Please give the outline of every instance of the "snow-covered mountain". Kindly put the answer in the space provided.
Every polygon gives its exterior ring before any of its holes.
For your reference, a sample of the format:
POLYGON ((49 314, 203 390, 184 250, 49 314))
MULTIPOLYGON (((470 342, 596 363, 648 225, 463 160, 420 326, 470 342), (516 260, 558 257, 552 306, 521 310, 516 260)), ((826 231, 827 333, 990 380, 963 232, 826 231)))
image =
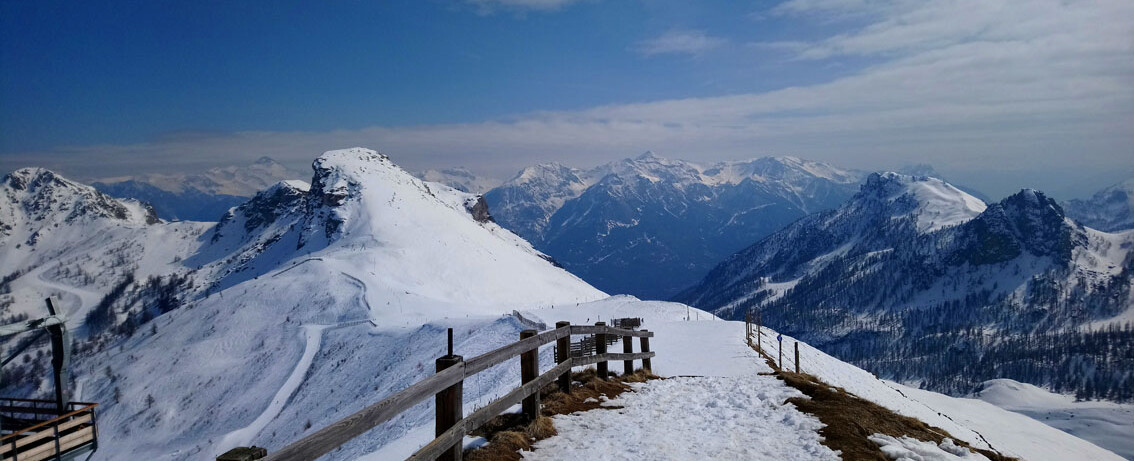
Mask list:
POLYGON ((931 389, 965 394, 987 379, 1010 378, 1088 397, 1128 400, 1134 397, 1130 386, 1134 332, 1122 323, 1131 320, 1134 233, 1109 234, 1087 228, 1065 217, 1058 203, 1035 190, 1025 190, 989 206, 938 179, 888 173, 871 175, 856 196, 835 210, 810 215, 726 259, 699 284, 675 299, 735 319, 750 309, 762 309, 766 323, 796 335, 837 356, 891 379, 918 382, 931 389))
POLYGON ((483 194, 502 183, 499 180, 478 176, 462 166, 453 168, 437 169, 431 169, 421 172, 415 174, 416 177, 425 181, 440 183, 460 191, 475 194, 483 194))
POLYGON ((1101 190, 1088 199, 1076 199, 1065 202, 1063 206, 1069 216, 1087 226, 1101 230, 1111 232, 1134 229, 1134 178, 1101 190))
MULTIPOLYGON (((285 181, 268 188, 226 215, 219 224, 159 222, 138 203, 117 200, 41 169, 18 170, 5 178, 2 191, 3 241, 0 252, 4 276, 3 316, 43 315, 42 297, 53 296, 69 317, 68 327, 77 333, 73 362, 75 398, 102 402, 100 421, 106 439, 95 459, 211 459, 225 449, 252 442, 279 447, 307 429, 303 422, 324 425, 429 373, 407 353, 434 354, 443 341, 439 324, 467 324, 466 317, 477 317, 476 328, 461 337, 495 338, 506 330, 510 339, 522 327, 516 319, 499 317, 517 308, 595 300, 606 296, 550 262, 526 242, 492 222, 481 199, 438 184, 421 182, 372 150, 330 151, 315 160, 312 182, 285 181)), ((49 390, 32 361, 16 374, 5 368, 7 394, 43 395, 49 390)), ((405 430, 393 429, 341 451, 342 456, 363 453, 401 435, 405 430)), ((488 388, 465 390, 472 399, 488 388)))
POLYGON ((243 202, 253 195, 279 181, 303 178, 304 174, 289 169, 268 157, 262 157, 250 165, 217 167, 198 174, 149 174, 130 177, 108 178, 92 184, 96 189, 113 197, 134 199, 151 204, 160 218, 197 221, 216 221, 230 208, 243 202))
MULTIPOLYGON (((445 327, 454 327, 457 352, 472 357, 515 340, 526 325, 507 313, 518 308, 530 319, 584 323, 616 317, 641 317, 657 333, 655 368, 664 375, 697 374, 751 379, 763 366, 743 344, 742 326, 675 303, 643 302, 624 296, 610 298, 548 262, 540 252, 490 220, 483 200, 445 186, 416 179, 371 150, 353 149, 325 153, 314 162, 311 182, 280 181, 229 212, 219 223, 160 222, 140 204, 116 200, 41 169, 12 172, 0 185, 0 267, 6 268, 0 313, 42 315, 42 297, 54 296, 69 316, 68 326, 75 334, 71 389, 74 400, 99 402, 100 447, 92 459, 209 460, 231 447, 255 443, 273 451, 431 374, 431 360, 445 353, 445 327)), ((1013 419, 1013 415, 993 407, 928 393, 909 399, 914 390, 888 384, 803 344, 803 357, 810 372, 904 414, 919 417, 974 445, 1036 459, 1058 459, 1073 454, 1108 460, 1110 453, 1043 425, 1013 419)), ((432 408, 423 404, 329 454, 326 459, 390 459, 411 451, 432 436, 432 408)), ((519 366, 514 360, 465 380, 466 413, 516 386, 519 366)), ((5 395, 45 395, 43 365, 15 369, 5 366, 5 395)), ((777 407, 766 412, 804 417, 775 397, 786 395, 782 385, 769 377, 752 397, 777 407)), ((540 361, 551 363, 551 348, 543 349, 540 361)), ((40 363, 31 349, 28 364, 40 363)))
POLYGON ((553 163, 525 168, 515 177, 484 195, 498 223, 522 236, 577 275, 605 291, 627 293, 646 298, 664 298, 695 282, 727 255, 809 213, 834 207, 852 195, 861 174, 791 157, 769 157, 746 161, 724 162, 706 166, 684 161, 665 159, 648 152, 638 157, 605 164, 590 170, 573 169, 553 163))

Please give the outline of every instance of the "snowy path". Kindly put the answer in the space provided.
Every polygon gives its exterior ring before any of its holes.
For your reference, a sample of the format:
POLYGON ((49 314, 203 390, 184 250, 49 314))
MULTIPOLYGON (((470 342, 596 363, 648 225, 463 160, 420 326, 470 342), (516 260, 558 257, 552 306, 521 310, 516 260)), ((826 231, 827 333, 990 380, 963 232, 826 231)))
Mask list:
POLYGON ((545 460, 573 459, 676 460, 700 459, 838 460, 837 454, 821 444, 818 431, 823 425, 815 418, 799 411, 784 400, 801 394, 770 375, 742 377, 686 377, 657 380, 635 386, 637 392, 627 392, 606 404, 625 407, 613 410, 597 410, 553 417, 559 435, 537 442, 533 452, 524 452, 524 459, 545 460))
MULTIPOLYGON (((63 313, 68 319, 68 327, 73 329, 81 326, 87 311, 95 306, 103 297, 104 293, 64 284, 46 278, 47 269, 58 267, 45 264, 30 273, 28 279, 34 280, 34 284, 44 288, 70 294, 78 298, 79 304, 68 309, 63 313)), ((56 305, 60 310, 63 306, 56 305)))
POLYGON ((301 330, 305 343, 304 352, 286 381, 279 389, 268 406, 250 425, 226 434, 218 447, 226 447, 249 446, 251 440, 263 430, 272 420, 276 418, 301 384, 321 347, 323 333, 327 330, 368 323, 368 319, 332 325, 323 325, 313 324, 303 325, 301 330))

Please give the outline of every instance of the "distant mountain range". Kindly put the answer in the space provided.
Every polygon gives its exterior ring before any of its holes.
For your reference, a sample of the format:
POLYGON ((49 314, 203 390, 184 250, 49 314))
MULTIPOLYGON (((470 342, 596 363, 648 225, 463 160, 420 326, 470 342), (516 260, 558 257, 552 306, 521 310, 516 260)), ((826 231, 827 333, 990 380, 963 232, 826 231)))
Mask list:
POLYGON ((310 175, 289 169, 268 157, 262 157, 250 165, 213 168, 198 174, 151 174, 128 177, 111 178, 92 184, 96 189, 113 197, 135 199, 151 204, 159 217, 169 220, 217 221, 232 207, 238 205, 257 193, 282 180, 298 179, 310 175))
POLYGON ((524 168, 518 175, 484 195, 491 211, 499 224, 517 233, 571 271, 602 290, 653 299, 669 297, 700 279, 712 266, 731 253, 805 215, 837 206, 852 195, 864 174, 791 157, 768 157, 745 161, 723 162, 705 166, 690 162, 662 158, 651 152, 584 171, 553 163, 524 168))
POLYGON ((1089 398, 1134 399, 1134 339, 1131 279, 1134 269, 1134 232, 1106 233, 1085 227, 1067 217, 1058 203, 1037 190, 1024 190, 990 206, 939 179, 887 173, 871 175, 853 198, 836 209, 807 216, 726 259, 695 286, 674 299, 732 318, 742 318, 746 312, 760 310, 767 324, 800 337, 830 353, 890 379, 918 382, 930 389, 967 394, 983 381, 1004 376, 1089 398))
POLYGON ((483 194, 495 187, 500 185, 501 181, 497 180, 478 176, 462 166, 453 168, 437 169, 429 169, 413 175, 425 181, 440 183, 466 193, 483 194))
POLYGON ((1101 190, 1088 199, 1077 199, 1064 202, 1063 206, 1069 216, 1090 227, 1105 231, 1116 231, 1134 229, 1134 178, 1101 190))

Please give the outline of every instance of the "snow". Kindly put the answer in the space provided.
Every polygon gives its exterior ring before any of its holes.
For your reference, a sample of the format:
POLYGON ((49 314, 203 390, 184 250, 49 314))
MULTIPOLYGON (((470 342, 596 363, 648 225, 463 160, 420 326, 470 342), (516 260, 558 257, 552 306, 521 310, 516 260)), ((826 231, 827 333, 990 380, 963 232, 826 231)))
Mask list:
POLYGON ((919 233, 926 233, 961 224, 970 220, 986 210, 987 205, 979 199, 937 178, 908 176, 895 173, 884 173, 882 176, 888 179, 899 179, 906 187, 903 193, 911 194, 918 203, 916 220, 919 233))
MULTIPOLYGON (((916 418, 928 424, 944 429, 954 437, 979 448, 993 449, 1003 454, 1031 461, 1079 459, 1106 460, 1118 460, 1123 459, 1107 450, 1020 414, 1007 411, 980 400, 952 397, 879 379, 870 373, 835 358, 800 341, 800 371, 817 376, 824 381, 903 415, 916 418)), ((784 334, 784 368, 794 368, 793 354, 788 353, 796 339, 784 334)), ((776 332, 765 328, 762 343, 767 351, 776 351, 776 332)))
POLYGON ((1122 404, 1100 401, 1075 401, 1073 396, 1053 393, 1033 385, 1008 379, 998 379, 985 382, 983 389, 976 395, 979 399, 1005 409, 1026 415, 1054 427, 1108 449, 1128 459, 1134 459, 1134 439, 1129 435, 1134 434, 1134 404, 1122 404))
POLYGON ((784 400, 803 395, 772 376, 752 376, 740 377, 682 377, 633 385, 635 392, 626 392, 602 405, 624 407, 620 409, 599 410, 552 417, 559 435, 537 442, 534 451, 522 453, 526 460, 590 459, 634 460, 643 459, 672 460, 713 459, 839 460, 837 453, 820 443, 821 438, 817 432, 823 425, 816 418, 802 413, 784 400))
POLYGON ((883 453, 890 459, 901 461, 946 461, 955 460, 988 461, 988 458, 978 453, 972 452, 955 444, 951 439, 946 438, 939 445, 932 442, 922 441, 904 436, 899 438, 883 434, 873 434, 868 438, 879 445, 883 453))
MULTIPOLYGON (((24 241, 34 230, 23 220, 0 248, 4 267, 38 268, 11 283, 17 305, 42 306, 39 294, 68 291, 64 308, 77 318, 111 282, 98 277, 92 284, 42 268, 47 260, 89 272, 134 270, 139 278, 191 270, 197 290, 184 307, 162 315, 119 344, 72 362, 84 399, 99 401, 103 444, 93 459, 211 460, 234 444, 249 442, 275 450, 431 375, 432 362, 445 351, 445 328, 454 328, 457 352, 469 358, 516 340, 524 325, 506 313, 514 309, 552 326, 558 319, 586 325, 621 317, 641 317, 652 332, 653 371, 675 379, 647 384, 613 403, 627 405, 625 412, 581 416, 576 427, 602 415, 672 425, 688 451, 763 458, 765 451, 786 459, 831 459, 831 453, 817 444, 817 422, 782 402, 795 393, 774 379, 757 375, 768 367, 743 341, 744 323, 725 321, 683 304, 641 301, 629 296, 610 297, 543 260, 530 245, 495 224, 474 222, 465 208, 471 195, 414 178, 371 150, 330 151, 318 160, 310 197, 321 200, 246 235, 236 234, 212 241, 209 225, 198 223, 145 223, 137 219, 98 218, 59 226, 43 234, 39 250, 5 243, 24 241), (771 442, 743 444, 762 431, 780 436, 771 442), (101 267, 101 261, 125 260, 123 268, 101 267), (670 401, 670 408, 650 407, 648 399, 670 401), (709 435, 710 418, 727 428, 709 435), (702 423, 682 422, 704 411, 702 423), (334 219, 342 223, 334 232, 326 230, 334 219)), ((801 344, 804 370, 871 400, 944 428, 967 442, 1032 459, 1114 458, 1101 449, 1023 416, 984 403, 923 393, 883 381, 801 344)), ((338 449, 328 459, 400 459, 432 439, 432 401, 427 401, 338 449)), ((518 360, 511 360, 465 381, 466 414, 517 386, 518 360)), ((544 370, 552 364, 550 344, 539 351, 544 370)), ((643 451, 665 433, 657 430, 641 446, 643 451)), ((285 186, 308 191, 300 183, 285 186)))

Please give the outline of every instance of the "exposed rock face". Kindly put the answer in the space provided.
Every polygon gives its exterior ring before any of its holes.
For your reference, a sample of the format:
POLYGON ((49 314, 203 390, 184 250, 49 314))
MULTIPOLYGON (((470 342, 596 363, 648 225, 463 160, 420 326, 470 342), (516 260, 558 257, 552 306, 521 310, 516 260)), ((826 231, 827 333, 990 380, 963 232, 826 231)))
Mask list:
POLYGON ((483 196, 479 195, 474 199, 466 202, 466 208, 475 220, 482 223, 495 222, 495 221, 489 210, 488 204, 483 196))

